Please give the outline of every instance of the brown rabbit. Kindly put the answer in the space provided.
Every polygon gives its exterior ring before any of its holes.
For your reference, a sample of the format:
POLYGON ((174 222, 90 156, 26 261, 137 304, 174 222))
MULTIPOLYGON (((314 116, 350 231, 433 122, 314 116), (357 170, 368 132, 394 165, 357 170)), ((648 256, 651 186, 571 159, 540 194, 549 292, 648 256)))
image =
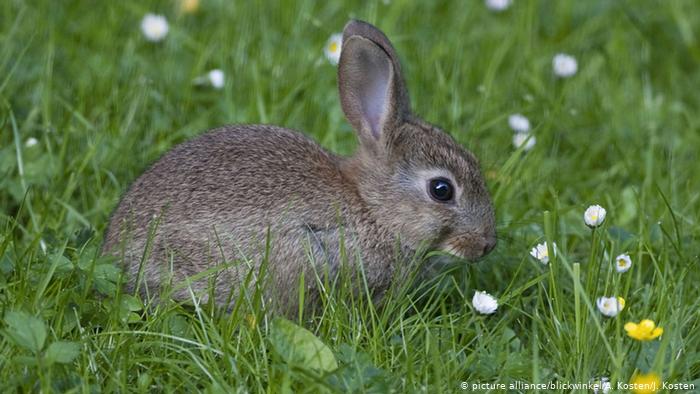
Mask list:
POLYGON ((444 132, 412 114, 407 91, 396 52, 384 34, 369 23, 352 20, 344 28, 338 80, 342 109, 359 137, 359 149, 353 157, 340 157, 326 151, 301 133, 289 129, 262 125, 224 126, 173 148, 133 183, 113 213, 102 252, 121 257, 129 278, 127 288, 154 296, 170 278, 177 289, 170 296, 182 300, 195 296, 207 298, 211 283, 216 303, 225 305, 231 291, 243 286, 246 274, 258 271, 262 260, 267 261, 270 297, 278 310, 290 314, 296 309, 300 277, 304 273, 305 283, 313 283, 319 273, 337 274, 342 262, 359 265, 376 300, 381 298, 393 278, 420 249, 440 250, 468 259, 477 259, 492 250, 496 243, 493 208, 476 158, 444 132))

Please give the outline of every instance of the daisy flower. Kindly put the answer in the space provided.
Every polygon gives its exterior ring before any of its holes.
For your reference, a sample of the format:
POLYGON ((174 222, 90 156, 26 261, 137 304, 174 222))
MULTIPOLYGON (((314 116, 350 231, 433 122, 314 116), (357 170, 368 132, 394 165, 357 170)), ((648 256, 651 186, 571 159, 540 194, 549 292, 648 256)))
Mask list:
POLYGON ((342 46, 342 33, 336 33, 331 35, 324 48, 324 52, 326 57, 333 65, 337 65, 340 57, 342 46))
POLYGON ((476 291, 473 297, 472 302, 473 307, 481 314, 492 314, 496 311, 498 307, 498 303, 496 298, 485 292, 481 291, 476 291))
POLYGON ((527 151, 531 150, 534 146, 536 142, 535 136, 530 133, 524 132, 516 132, 513 136, 512 142, 515 148, 518 149, 524 145, 523 151, 527 151))
POLYGON ((606 217, 606 210, 599 205, 591 205, 585 210, 584 215, 584 221, 587 226, 594 228, 600 226, 604 221, 606 217))
POLYGON ((38 144, 38 140, 32 136, 25 141, 25 147, 30 148, 35 146, 38 144))
POLYGON ((568 54, 561 53, 554 56, 552 62, 553 70, 555 75, 561 78, 567 78, 572 76, 576 74, 578 67, 576 59, 568 54))
POLYGON ((624 329, 631 338, 641 341, 649 341, 655 339, 663 334, 663 328, 656 326, 655 322, 649 319, 644 319, 639 323, 629 322, 624 325, 624 329))
POLYGON ((225 74, 222 70, 218 69, 214 69, 207 72, 207 73, 196 78, 192 81, 195 85, 206 86, 210 86, 216 89, 222 89, 225 85, 225 74))
POLYGON ((492 11, 499 12, 503 11, 510 7, 511 3, 512 5, 512 0, 485 0, 485 3, 486 7, 492 11))
POLYGON ((623 273, 627 271, 631 268, 632 262, 630 256, 627 254, 621 254, 616 257, 615 262, 615 267, 618 273, 623 273))
POLYGON ((527 117, 521 114, 517 113, 509 116, 508 119, 508 123, 513 131, 518 132, 524 133, 530 131, 530 123, 527 117))
POLYGON ((599 310, 603 315, 610 317, 614 317, 620 312, 624 309, 625 303, 624 298, 620 297, 599 297, 596 303, 599 310))
POLYGON ((660 376, 653 372, 649 372, 651 373, 643 374, 635 373, 632 378, 630 382, 631 387, 631 391, 636 394, 645 394, 656 393, 662 386, 662 382, 660 376))
POLYGON ((601 377, 600 380, 593 382, 592 386, 594 394, 607 394, 611 391, 612 387, 608 377, 601 377))
POLYGON ((179 0, 178 2, 178 6, 180 13, 185 14, 190 14, 194 13, 198 10, 199 6, 199 0, 179 0))
POLYGON ((210 84, 216 89, 220 89, 224 87, 225 83, 225 75, 223 71, 219 69, 215 69, 207 72, 207 77, 210 84))
MULTIPOLYGON (((537 259, 543 264, 548 264, 549 260, 549 254, 547 244, 546 242, 534 246, 531 250, 530 253, 533 257, 537 259)), ((556 243, 553 243, 552 247, 554 255, 556 255, 556 243)))
POLYGON ((167 20, 164 16, 148 13, 143 18, 141 22, 141 28, 142 32, 147 40, 153 42, 157 42, 163 40, 166 36, 169 30, 169 26, 167 20))

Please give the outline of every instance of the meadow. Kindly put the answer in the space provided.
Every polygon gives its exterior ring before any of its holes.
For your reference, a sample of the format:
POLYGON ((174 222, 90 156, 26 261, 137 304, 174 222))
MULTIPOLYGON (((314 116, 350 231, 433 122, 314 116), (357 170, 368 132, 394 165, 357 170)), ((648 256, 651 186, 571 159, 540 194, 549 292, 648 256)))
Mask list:
POLYGON ((0 2, 0 392, 472 392, 588 392, 563 385, 608 380, 614 392, 628 392, 624 384, 643 381, 700 386, 700 68, 700 7, 695 0, 546 1, 517 0, 503 11, 492 10, 484 1, 239 2, 203 0, 187 11, 176 1, 90 1, 8 0, 0 2), (223 124, 268 123, 302 130, 334 153, 349 154, 357 147, 355 135, 341 112, 336 85, 336 68, 323 53, 328 41, 351 17, 366 20, 380 27, 398 48, 415 112, 443 128, 478 156, 496 208, 499 241, 495 251, 474 265, 459 260, 423 283, 397 283, 382 309, 340 287, 329 291, 317 315, 288 322, 267 314, 260 302, 243 302, 231 312, 206 304, 193 307, 168 301, 156 305, 122 290, 119 262, 98 255, 110 214, 129 184, 168 148, 223 124), (146 13, 165 15, 170 29, 160 41, 149 41, 140 28, 146 13), (533 146, 514 147, 513 114, 526 116, 533 146), (649 319, 664 330, 660 337, 633 339, 629 323, 649 319), (486 291, 499 301, 494 314, 479 314, 472 302, 475 291, 486 291), (553 70, 553 58, 562 52, 576 58, 576 73, 563 77, 553 70), (598 298, 623 297, 625 307, 612 318, 601 314, 598 298), (591 229, 584 221, 584 211, 595 203, 607 209, 603 223, 591 229), (548 265, 531 255, 530 250, 547 241, 548 265), (630 255, 630 270, 618 273, 617 255, 630 255), (222 70, 223 86, 206 78, 210 70, 222 70), (552 384, 535 388, 523 384, 552 384))

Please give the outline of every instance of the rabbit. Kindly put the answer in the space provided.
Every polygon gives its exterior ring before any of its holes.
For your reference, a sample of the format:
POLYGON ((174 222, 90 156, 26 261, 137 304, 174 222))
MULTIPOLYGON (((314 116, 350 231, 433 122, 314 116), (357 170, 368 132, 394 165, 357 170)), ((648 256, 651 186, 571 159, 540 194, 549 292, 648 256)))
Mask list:
MULTIPOLYGON (((490 252, 496 244, 494 209, 476 158, 445 132, 412 114, 409 96, 395 49, 385 35, 370 23, 352 19, 344 28, 341 54, 338 66, 338 85, 342 110, 358 136, 359 146, 353 157, 341 157, 327 151, 298 131, 269 125, 240 125, 220 127, 174 147, 133 182, 112 214, 101 253, 121 258, 127 278, 127 289, 155 299, 166 281, 173 280, 169 297, 184 302, 195 296, 230 308, 231 292, 241 288, 253 289, 255 278, 263 269, 269 276, 265 299, 279 312, 292 314, 299 306, 299 283, 313 284, 323 272, 334 278, 345 264, 361 270, 374 302, 380 302, 392 282, 419 250, 442 251, 466 260, 476 260, 490 252)), ((318 304, 318 294, 313 293, 305 301, 318 304)))

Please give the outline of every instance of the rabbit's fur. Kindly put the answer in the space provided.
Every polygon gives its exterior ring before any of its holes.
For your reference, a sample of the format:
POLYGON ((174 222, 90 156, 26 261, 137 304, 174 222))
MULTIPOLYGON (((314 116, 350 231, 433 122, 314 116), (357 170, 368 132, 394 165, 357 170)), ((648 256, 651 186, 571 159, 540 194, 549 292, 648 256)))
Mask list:
POLYGON ((133 183, 112 216, 102 252, 121 257, 129 279, 127 287, 133 291, 140 279, 140 291, 154 296, 171 275, 175 286, 204 271, 213 270, 207 278, 196 278, 170 295, 177 299, 188 299, 192 293, 207 298, 207 287, 213 282, 216 302, 223 305, 249 272, 260 268, 261 261, 266 260, 273 303, 284 312, 293 312, 297 305, 299 279, 303 272, 306 284, 313 283, 319 273, 337 274, 342 262, 360 265, 375 300, 380 298, 393 278, 424 245, 430 250, 442 250, 470 259, 481 257, 495 246, 494 211, 476 159, 446 133, 411 114, 408 94, 394 48, 382 32, 366 22, 352 21, 345 27, 338 71, 339 91, 344 114, 357 132, 360 145, 354 157, 337 157, 297 131, 271 126, 225 126, 173 148, 133 183), (427 184, 436 177, 448 179, 455 188, 451 202, 440 202, 431 197, 427 184))

